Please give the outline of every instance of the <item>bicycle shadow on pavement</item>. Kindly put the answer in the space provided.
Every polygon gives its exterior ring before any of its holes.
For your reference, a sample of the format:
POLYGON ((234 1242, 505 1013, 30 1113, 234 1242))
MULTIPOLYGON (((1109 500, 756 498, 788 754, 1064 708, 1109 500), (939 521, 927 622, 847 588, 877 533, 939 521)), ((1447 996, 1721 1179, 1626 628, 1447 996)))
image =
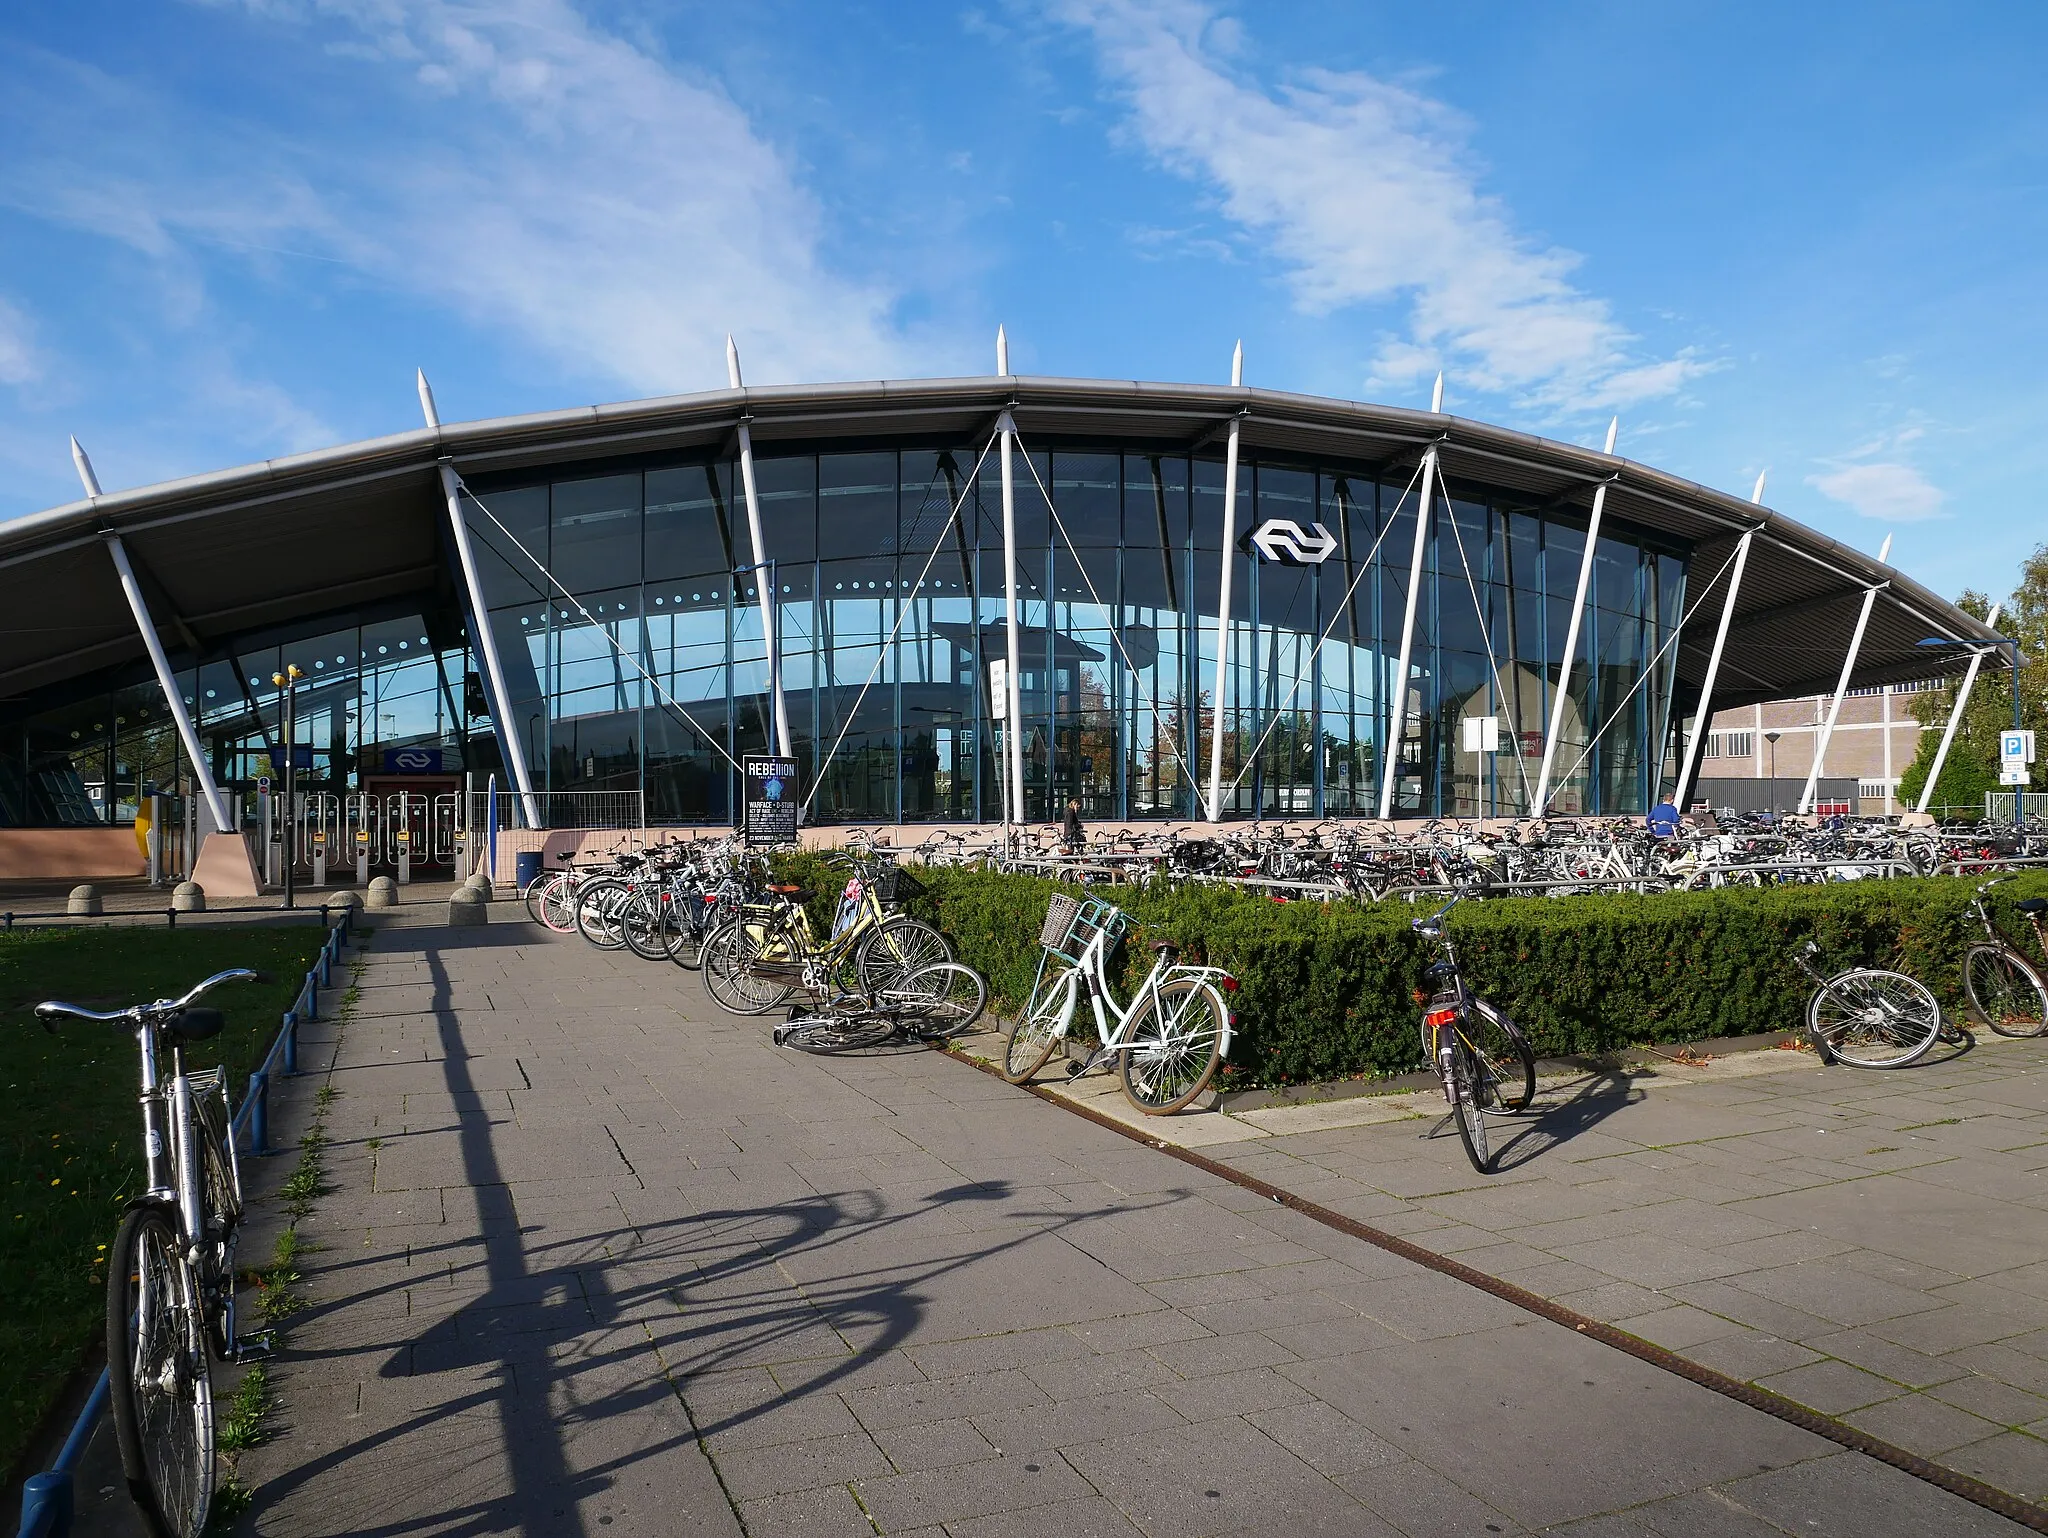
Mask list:
MULTIPOLYGON (((998 1207, 1021 1194, 1009 1179, 956 1184, 911 1196, 869 1189, 702 1210, 651 1223, 618 1220, 528 1248, 544 1220, 524 1221, 492 1147, 490 1122, 463 1116, 458 1132, 462 1181, 478 1195, 482 1233, 410 1251, 421 1273, 306 1310, 308 1323, 421 1284, 442 1254, 460 1301, 407 1340, 291 1353, 303 1362, 381 1351, 380 1380, 446 1380, 448 1393, 413 1393, 393 1423, 346 1436, 342 1444, 263 1481, 259 1511, 376 1450, 413 1441, 430 1465, 453 1436, 472 1468, 489 1463, 495 1441, 504 1477, 485 1499, 448 1498, 463 1482, 423 1472, 415 1484, 389 1483, 387 1498, 441 1500, 440 1509, 352 1521, 348 1531, 374 1538, 430 1528, 445 1535, 562 1530, 568 1508, 608 1493, 630 1466, 730 1434, 800 1398, 828 1392, 915 1338, 944 1279, 1095 1215, 1026 1208, 963 1227, 962 1205, 998 1207), (760 1384, 740 1368, 782 1368, 774 1390, 723 1403, 716 1393, 696 1405, 691 1392, 716 1374, 760 1384), (619 1437, 620 1416, 651 1435, 619 1437), (819 1265, 834 1250, 845 1262, 819 1265)), ((474 1092, 449 980, 437 951, 425 946, 448 1089, 474 1092)), ((321 1268, 328 1277, 382 1257, 321 1268)))
POLYGON ((1522 1166, 1596 1128, 1617 1113, 1646 1099, 1646 1094, 1627 1073, 1617 1070, 1600 1070, 1556 1088, 1540 1088, 1531 1110, 1516 1118, 1490 1118, 1489 1129, 1496 1139, 1511 1127, 1512 1132, 1495 1146, 1494 1173, 1503 1173, 1522 1166), (1562 1089, 1565 1098, 1554 1098, 1562 1089))

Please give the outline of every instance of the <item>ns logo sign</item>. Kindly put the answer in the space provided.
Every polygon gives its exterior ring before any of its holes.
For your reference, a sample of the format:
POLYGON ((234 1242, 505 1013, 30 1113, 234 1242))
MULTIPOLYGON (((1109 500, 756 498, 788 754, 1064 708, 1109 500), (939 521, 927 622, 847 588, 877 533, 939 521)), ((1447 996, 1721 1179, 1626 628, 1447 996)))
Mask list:
POLYGON ((1250 546, 1269 562, 1296 567, 1322 564, 1337 547, 1338 542, 1322 523, 1316 521, 1306 530, 1295 520, 1272 518, 1262 525, 1248 537, 1250 546))

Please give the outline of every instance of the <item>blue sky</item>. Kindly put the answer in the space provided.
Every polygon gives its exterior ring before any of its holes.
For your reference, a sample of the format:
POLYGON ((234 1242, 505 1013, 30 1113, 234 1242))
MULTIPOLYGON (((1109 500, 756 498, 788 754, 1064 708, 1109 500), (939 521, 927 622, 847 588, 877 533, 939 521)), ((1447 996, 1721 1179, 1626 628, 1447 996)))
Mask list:
POLYGON ((1448 410, 1589 444, 1619 412, 1623 454, 1742 495, 1768 466, 1768 503, 1867 552, 1895 530, 1894 562, 1942 591, 2006 588, 2043 529, 2048 333, 2048 13, 2035 6, 1491 4, 1200 4, 1190 0, 981 0, 976 5, 393 0, 254 0, 151 4, 72 0, 0 14, 0 517, 75 498, 65 436, 76 432, 113 489, 418 425, 412 370, 424 366, 450 421, 722 385, 729 330, 755 383, 989 372, 1000 321, 1018 372, 1220 382, 1241 336, 1249 384, 1422 406, 1441 367, 1448 410))

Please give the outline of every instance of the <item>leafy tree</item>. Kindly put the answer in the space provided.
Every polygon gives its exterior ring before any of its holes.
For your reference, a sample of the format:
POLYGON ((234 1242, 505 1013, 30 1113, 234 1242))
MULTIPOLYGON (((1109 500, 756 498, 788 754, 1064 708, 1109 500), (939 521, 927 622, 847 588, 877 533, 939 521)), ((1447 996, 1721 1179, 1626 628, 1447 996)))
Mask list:
MULTIPOLYGON (((1999 738, 2013 723, 2010 653, 1999 647, 1986 656, 1929 806, 1981 811, 1986 791, 1998 790, 1999 738)), ((2022 661, 2019 678, 2022 723, 2048 739, 2048 627, 2048 543, 2036 548, 2022 565, 2019 584, 2001 608, 1996 630, 2021 643, 2022 661)), ((1901 776, 1899 800, 1905 806, 1917 805, 1960 685, 1960 675, 1943 688, 1920 695, 1914 701, 1915 717, 1929 729, 1921 732, 1917 757, 1901 776)), ((1957 606, 1981 620, 1989 613, 1989 596, 1967 588, 1958 598, 1957 606)), ((2048 790, 2048 758, 2033 765, 2028 791, 2048 790)))

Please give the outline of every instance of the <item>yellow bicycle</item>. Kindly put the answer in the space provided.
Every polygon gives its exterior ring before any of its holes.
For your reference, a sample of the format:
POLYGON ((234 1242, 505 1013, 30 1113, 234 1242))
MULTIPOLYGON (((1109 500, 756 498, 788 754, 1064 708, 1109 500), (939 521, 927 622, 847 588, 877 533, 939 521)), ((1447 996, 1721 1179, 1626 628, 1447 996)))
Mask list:
POLYGON ((704 939, 701 970, 708 994, 722 1008, 737 1015, 761 1015, 782 1006, 801 992, 820 1003, 840 996, 872 1000, 917 970, 954 959, 953 947, 935 927, 893 910, 924 890, 915 877, 883 859, 842 856, 833 861, 850 869, 830 935, 820 942, 804 906, 816 894, 791 885, 771 885, 741 904, 704 939))

